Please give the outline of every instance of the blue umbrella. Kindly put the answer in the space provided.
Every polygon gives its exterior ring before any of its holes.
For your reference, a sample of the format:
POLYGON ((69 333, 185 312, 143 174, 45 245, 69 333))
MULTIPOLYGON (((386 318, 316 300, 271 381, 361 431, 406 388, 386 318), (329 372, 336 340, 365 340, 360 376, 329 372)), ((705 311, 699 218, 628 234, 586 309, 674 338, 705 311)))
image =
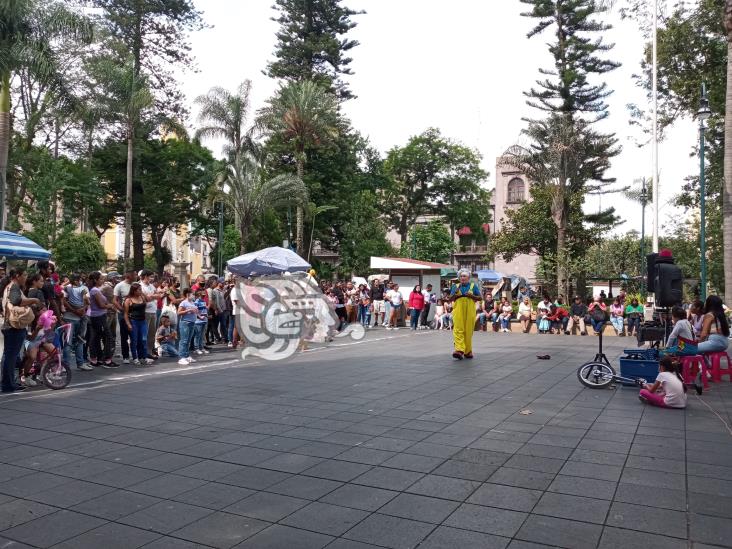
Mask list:
POLYGON ((309 270, 312 266, 293 251, 279 247, 272 247, 242 255, 227 262, 227 270, 236 275, 243 276, 259 276, 284 273, 285 272, 300 272, 309 270))
POLYGON ((17 260, 48 260, 52 254, 31 240, 21 235, 12 232, 4 231, 0 231, 0 257, 17 260))
POLYGON ((497 272, 493 270, 485 269, 487 270, 478 270, 477 273, 479 280, 484 280, 490 282, 499 282, 504 278, 503 274, 497 272))

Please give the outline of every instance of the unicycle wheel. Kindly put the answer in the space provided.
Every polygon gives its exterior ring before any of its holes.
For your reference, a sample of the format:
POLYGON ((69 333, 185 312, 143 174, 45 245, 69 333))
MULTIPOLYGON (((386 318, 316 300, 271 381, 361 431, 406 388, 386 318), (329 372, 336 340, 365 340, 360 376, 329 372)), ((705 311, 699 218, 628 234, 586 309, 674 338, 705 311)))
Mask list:
POLYGON ((586 387, 594 389, 602 389, 611 385, 616 374, 615 370, 609 365, 605 363, 592 361, 584 364, 578 369, 577 374, 579 381, 586 387))

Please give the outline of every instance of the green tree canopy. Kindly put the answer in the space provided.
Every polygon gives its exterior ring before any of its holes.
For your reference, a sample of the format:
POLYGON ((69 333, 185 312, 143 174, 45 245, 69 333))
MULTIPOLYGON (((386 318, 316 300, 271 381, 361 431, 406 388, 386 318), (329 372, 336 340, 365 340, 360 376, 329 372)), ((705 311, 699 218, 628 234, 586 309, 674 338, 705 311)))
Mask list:
POLYGON ((102 268, 106 261, 106 255, 98 237, 93 233, 81 233, 67 232, 58 238, 52 249, 59 271, 65 273, 79 272, 88 273, 102 268))
POLYGON ((434 220, 425 225, 416 225, 410 228, 408 235, 408 239, 402 242, 400 256, 426 261, 442 263, 449 263, 450 257, 455 250, 455 244, 449 231, 445 226, 444 222, 438 220, 434 220))

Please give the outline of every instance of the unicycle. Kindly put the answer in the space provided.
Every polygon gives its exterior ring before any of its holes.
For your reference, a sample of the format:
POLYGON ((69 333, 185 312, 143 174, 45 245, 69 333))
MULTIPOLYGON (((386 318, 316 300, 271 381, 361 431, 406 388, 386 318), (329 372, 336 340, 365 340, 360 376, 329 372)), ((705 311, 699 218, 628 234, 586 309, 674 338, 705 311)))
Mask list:
POLYGON ((619 382, 642 387, 646 384, 646 380, 641 378, 628 378, 617 375, 615 370, 610 363, 602 348, 602 332, 599 333, 599 347, 598 352, 593 360, 580 366, 577 372, 577 376, 581 384, 588 388, 597 389, 603 389, 615 382, 619 382))

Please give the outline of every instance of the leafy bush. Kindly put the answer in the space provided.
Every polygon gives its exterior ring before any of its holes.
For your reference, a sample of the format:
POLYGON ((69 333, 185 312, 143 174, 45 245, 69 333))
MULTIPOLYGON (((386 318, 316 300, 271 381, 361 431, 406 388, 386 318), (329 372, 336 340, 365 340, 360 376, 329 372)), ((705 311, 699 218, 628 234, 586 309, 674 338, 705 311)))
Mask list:
POLYGON ((53 258, 59 271, 64 273, 81 272, 86 273, 101 269, 106 261, 106 255, 99 238, 93 233, 78 233, 68 232, 60 236, 53 247, 53 258))

